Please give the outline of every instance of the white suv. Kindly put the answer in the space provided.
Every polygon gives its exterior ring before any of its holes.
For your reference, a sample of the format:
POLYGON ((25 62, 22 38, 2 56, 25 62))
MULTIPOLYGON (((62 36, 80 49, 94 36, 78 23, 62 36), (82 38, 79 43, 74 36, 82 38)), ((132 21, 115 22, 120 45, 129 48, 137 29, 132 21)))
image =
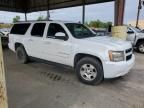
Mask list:
POLYGON ((97 36, 89 29, 83 25, 78 23, 67 22, 53 21, 41 21, 39 22, 24 22, 14 24, 11 30, 9 37, 9 48, 16 52, 16 56, 18 60, 22 63, 27 63, 30 58, 36 58, 40 60, 51 61, 49 62, 57 63, 73 67, 74 68, 79 80, 87 84, 99 84, 105 78, 113 78, 123 76, 128 73, 134 64, 135 60, 135 56, 133 54, 132 43, 104 36, 103 37, 97 36))

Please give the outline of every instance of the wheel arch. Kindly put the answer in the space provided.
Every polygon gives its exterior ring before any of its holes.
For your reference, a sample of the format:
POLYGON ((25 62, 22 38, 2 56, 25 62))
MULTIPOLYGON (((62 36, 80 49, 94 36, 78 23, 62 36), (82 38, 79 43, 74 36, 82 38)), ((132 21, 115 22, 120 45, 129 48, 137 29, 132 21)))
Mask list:
POLYGON ((138 39, 136 43, 136 45, 137 47, 140 42, 144 42, 144 38, 142 39, 138 39))
POLYGON ((16 42, 14 47, 16 51, 16 49, 20 46, 24 46, 23 45, 22 43, 16 42))
POLYGON ((97 59, 101 64, 103 68, 103 65, 102 61, 99 57, 91 55, 92 54, 79 53, 75 55, 74 60, 74 69, 78 61, 85 57, 91 57, 97 59))
POLYGON ((23 44, 18 42, 16 42, 14 47, 16 52, 16 49, 20 46, 22 46, 26 53, 27 55, 27 52, 23 44))

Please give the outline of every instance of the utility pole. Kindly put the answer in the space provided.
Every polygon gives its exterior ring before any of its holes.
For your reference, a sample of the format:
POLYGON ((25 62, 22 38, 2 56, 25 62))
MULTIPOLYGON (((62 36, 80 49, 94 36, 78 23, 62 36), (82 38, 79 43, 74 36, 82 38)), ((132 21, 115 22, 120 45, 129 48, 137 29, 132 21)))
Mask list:
POLYGON ((50 13, 48 9, 47 12, 47 20, 50 20, 50 13))
POLYGON ((50 2, 51 1, 47 0, 47 20, 50 20, 50 10, 49 12, 50 8, 50 2))
POLYGON ((85 0, 83 0, 82 13, 82 22, 84 25, 85 21, 85 0))
POLYGON ((137 18, 136 23, 136 27, 138 27, 139 21, 140 11, 142 7, 141 4, 141 0, 139 0, 138 9, 137 18))
POLYGON ((27 13, 25 13, 25 21, 27 21, 27 13))

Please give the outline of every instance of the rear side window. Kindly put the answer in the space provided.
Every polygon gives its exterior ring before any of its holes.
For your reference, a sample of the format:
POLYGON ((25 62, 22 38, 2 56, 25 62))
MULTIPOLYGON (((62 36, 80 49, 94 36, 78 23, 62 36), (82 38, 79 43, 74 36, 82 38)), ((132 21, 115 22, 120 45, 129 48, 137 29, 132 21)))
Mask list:
POLYGON ((24 35, 27 31, 30 26, 30 23, 27 23, 23 24, 16 24, 13 26, 11 31, 10 34, 13 34, 24 35))
POLYGON ((64 29, 61 25, 55 23, 51 23, 49 26, 48 32, 47 35, 49 37, 54 37, 57 32, 61 32, 66 34, 66 33, 64 29))
POLYGON ((42 37, 43 35, 46 24, 44 23, 35 23, 32 29, 31 34, 33 36, 38 37, 42 37))

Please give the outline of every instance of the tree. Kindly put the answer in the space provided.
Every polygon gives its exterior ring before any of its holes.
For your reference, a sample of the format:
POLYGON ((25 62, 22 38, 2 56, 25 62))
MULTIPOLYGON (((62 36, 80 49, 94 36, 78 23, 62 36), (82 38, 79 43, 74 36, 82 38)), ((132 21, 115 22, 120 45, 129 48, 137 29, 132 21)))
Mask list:
POLYGON ((89 23, 87 22, 86 21, 84 25, 89 26, 89 23))
POLYGON ((90 27, 99 28, 108 28, 111 24, 112 26, 112 22, 106 22, 106 23, 99 20, 95 20, 97 21, 91 21, 88 23, 87 21, 86 25, 90 27))
POLYGON ((15 23, 19 21, 20 21, 20 16, 17 16, 13 18, 13 23, 15 23))
POLYGON ((37 18, 37 22, 38 21, 46 20, 48 18, 44 18, 44 16, 40 16, 37 18))

